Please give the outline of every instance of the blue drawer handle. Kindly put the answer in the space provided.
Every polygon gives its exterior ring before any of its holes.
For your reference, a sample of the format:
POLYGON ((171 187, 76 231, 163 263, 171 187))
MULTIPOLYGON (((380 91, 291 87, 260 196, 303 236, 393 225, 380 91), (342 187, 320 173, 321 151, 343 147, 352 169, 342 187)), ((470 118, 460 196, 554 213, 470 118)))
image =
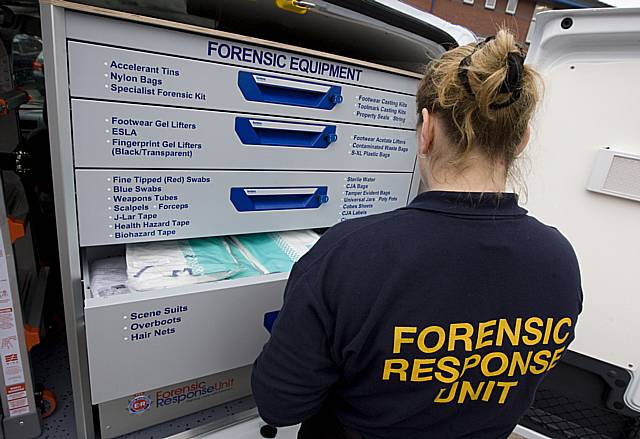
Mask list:
POLYGON ((321 204, 328 202, 327 186, 321 186, 319 187, 290 187, 268 188, 249 188, 239 187, 231 188, 230 198, 237 211, 243 212, 294 209, 312 209, 320 207, 321 204))
POLYGON ((245 99, 252 101, 312 108, 330 110, 343 101, 341 86, 329 85, 306 81, 240 71, 238 75, 238 85, 245 99))
POLYGON ((331 125, 320 125, 281 121, 236 117, 235 122, 235 130, 242 143, 246 145, 279 146, 324 149, 337 140, 336 127, 331 125))
POLYGON ((272 332, 273 326, 278 316, 280 311, 278 310, 279 311, 275 311, 269 312, 264 315, 263 324, 266 330, 270 333, 272 332))

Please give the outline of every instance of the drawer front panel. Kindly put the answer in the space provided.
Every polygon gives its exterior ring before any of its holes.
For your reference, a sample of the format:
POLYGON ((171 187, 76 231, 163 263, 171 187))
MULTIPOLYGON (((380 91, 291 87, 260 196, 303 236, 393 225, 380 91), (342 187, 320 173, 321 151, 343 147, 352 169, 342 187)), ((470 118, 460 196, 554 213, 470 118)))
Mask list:
POLYGON ((231 169, 348 170, 413 172, 416 152, 416 135, 414 131, 356 125, 259 116, 223 112, 161 107, 74 99, 72 103, 74 139, 74 157, 76 167, 115 168, 231 169))
POLYGON ((164 171, 97 170, 76 170, 77 197, 80 244, 84 246, 262 232, 269 231, 328 227, 346 219, 392 210, 407 205, 413 174, 399 173, 244 171, 164 171))
POLYGON ((85 307, 86 333, 91 384, 92 402, 96 404, 144 391, 252 364, 269 336, 263 324, 265 313, 280 309, 285 284, 285 280, 248 285, 111 305, 85 307))
POLYGON ((252 69, 181 58, 69 41, 68 48, 71 97, 79 97, 194 108, 223 110, 247 113, 297 117, 333 121, 348 122, 408 129, 415 129, 416 120, 414 96, 314 79, 294 78, 287 74, 267 73, 252 69))

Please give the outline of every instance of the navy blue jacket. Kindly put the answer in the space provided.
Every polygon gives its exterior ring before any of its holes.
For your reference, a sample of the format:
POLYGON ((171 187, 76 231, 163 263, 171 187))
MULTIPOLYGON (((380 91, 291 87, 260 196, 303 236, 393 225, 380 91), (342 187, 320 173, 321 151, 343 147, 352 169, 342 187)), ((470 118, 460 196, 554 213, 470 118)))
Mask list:
POLYGON ((330 229, 294 267, 285 292, 283 308, 273 328, 272 336, 254 365, 252 385, 259 412, 266 421, 277 426, 292 425, 312 417, 323 405, 331 408, 342 423, 367 438, 412 439, 506 438, 532 401, 536 388, 546 373, 556 365, 572 339, 582 300, 579 267, 572 247, 558 231, 537 221, 518 205, 517 195, 444 192, 421 193, 407 208, 344 222, 330 229))

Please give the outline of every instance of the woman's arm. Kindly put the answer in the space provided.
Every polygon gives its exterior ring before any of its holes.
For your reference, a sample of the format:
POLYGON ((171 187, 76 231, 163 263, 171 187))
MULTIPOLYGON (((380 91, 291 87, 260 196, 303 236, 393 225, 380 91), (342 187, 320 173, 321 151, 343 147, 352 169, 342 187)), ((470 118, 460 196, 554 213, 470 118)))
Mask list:
POLYGON ((332 385, 339 379, 340 372, 331 355, 330 345, 327 334, 331 325, 332 317, 323 302, 321 294, 311 287, 303 268, 297 263, 291 274, 285 293, 284 305, 274 325, 271 338, 254 364, 252 379, 252 388, 260 414, 265 421, 275 426, 284 426, 297 424, 311 417, 320 409, 326 398, 332 385))

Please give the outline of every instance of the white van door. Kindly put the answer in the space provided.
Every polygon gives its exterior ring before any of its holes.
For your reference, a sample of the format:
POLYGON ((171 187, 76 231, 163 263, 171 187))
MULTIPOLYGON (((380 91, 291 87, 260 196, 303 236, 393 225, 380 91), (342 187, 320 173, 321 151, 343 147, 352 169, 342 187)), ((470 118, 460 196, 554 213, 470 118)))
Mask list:
POLYGON ((538 15, 527 62, 539 71, 545 83, 544 95, 532 132, 532 141, 521 165, 525 168, 528 197, 525 204, 531 213, 543 222, 557 227, 572 243, 580 261, 584 296, 584 308, 576 329, 576 339, 558 371, 554 371, 540 388, 533 406, 521 422, 524 426, 553 438, 585 437, 636 438, 630 421, 640 415, 640 275, 640 111, 640 9, 555 10, 538 15))

